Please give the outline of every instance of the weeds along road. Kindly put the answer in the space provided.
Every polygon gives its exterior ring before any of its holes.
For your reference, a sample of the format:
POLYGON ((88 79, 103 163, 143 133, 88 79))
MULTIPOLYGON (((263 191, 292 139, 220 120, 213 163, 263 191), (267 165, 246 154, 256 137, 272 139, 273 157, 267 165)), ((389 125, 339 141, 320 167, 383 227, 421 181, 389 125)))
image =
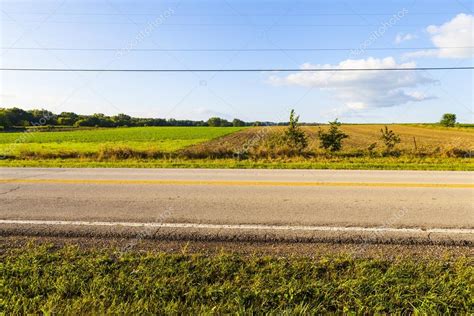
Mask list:
POLYGON ((474 240, 474 172, 299 170, 225 170, 203 169, 52 169, 4 168, 0 171, 0 235, 68 236, 138 236, 142 238, 220 240, 253 240, 338 241, 431 242, 472 244, 474 240))

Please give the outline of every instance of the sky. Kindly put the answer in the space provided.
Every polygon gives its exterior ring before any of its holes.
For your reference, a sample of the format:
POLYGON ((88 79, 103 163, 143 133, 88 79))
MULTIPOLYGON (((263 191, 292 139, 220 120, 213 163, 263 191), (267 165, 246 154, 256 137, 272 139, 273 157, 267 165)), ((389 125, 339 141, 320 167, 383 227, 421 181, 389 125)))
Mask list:
MULTIPOLYGON (((318 0, 312 1, 252 0, 96 1, 63 0, 47 1, 0 0, 0 67, 5 68, 200 69, 258 68, 373 68, 450 67, 473 66, 474 54, 474 43, 474 0, 408 0, 362 1, 318 0), (173 49, 223 49, 228 51, 169 51, 173 49), (87 49, 109 49, 105 50, 46 50, 46 48, 87 49), (232 49, 262 49, 266 51, 232 51, 232 49), (318 48, 323 50, 294 51, 298 48, 318 48), (136 49, 164 49, 168 51, 135 51, 136 49)), ((290 110, 294 108, 304 122, 324 122, 337 118, 341 121, 358 123, 437 122, 444 112, 456 113, 460 122, 473 123, 473 70, 430 70, 426 71, 358 72, 303 72, 201 73, 191 72, 169 73, 96 73, 0 72, 0 107, 43 108, 56 112, 71 111, 82 114, 103 113, 109 115, 125 113, 133 116, 204 120, 212 116, 250 121, 286 121, 290 110)))

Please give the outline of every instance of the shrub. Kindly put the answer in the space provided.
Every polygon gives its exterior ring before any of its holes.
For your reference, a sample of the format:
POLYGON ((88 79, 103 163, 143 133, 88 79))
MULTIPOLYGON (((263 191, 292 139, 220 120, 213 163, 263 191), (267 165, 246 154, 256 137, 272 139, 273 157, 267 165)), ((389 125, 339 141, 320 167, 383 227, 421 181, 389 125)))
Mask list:
POLYGON ((385 129, 381 129, 381 139, 384 143, 386 147, 385 153, 389 153, 387 154, 393 153, 393 151, 396 145, 401 142, 399 135, 394 132, 392 131, 394 130, 389 130, 387 126, 385 126, 385 129))
POLYGON ((367 148, 367 150, 369 154, 369 156, 373 157, 374 155, 375 157, 376 153, 375 151, 377 146, 377 143, 371 143, 367 148))
POLYGON ((159 150, 153 148, 140 150, 141 149, 135 149, 128 146, 111 146, 105 145, 100 147, 97 153, 97 158, 99 161, 106 160, 114 160, 137 159, 155 159, 164 157, 164 153, 159 150))
POLYGON ((299 116, 296 116, 295 111, 292 109, 290 113, 289 124, 288 129, 285 131, 284 138, 285 143, 292 149, 299 151, 304 150, 308 145, 307 137, 305 133, 298 124, 299 116))
POLYGON ((440 123, 442 126, 449 127, 454 127, 456 123, 456 114, 450 113, 445 113, 440 121, 440 123))
POLYGON ((323 148, 332 152, 340 151, 342 147, 342 140, 349 137, 349 136, 340 130, 341 123, 336 119, 335 121, 329 122, 330 126, 328 132, 325 132, 320 129, 318 133, 318 138, 320 141, 320 148, 323 148))

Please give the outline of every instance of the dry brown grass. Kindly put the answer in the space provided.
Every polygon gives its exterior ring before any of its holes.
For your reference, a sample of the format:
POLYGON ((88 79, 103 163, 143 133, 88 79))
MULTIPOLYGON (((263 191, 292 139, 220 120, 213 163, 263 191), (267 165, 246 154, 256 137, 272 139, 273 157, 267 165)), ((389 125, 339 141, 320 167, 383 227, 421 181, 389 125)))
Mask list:
POLYGON ((255 127, 253 128, 245 129, 226 136, 203 143, 191 146, 180 151, 178 155, 188 158, 198 159, 205 158, 232 158, 245 157, 252 151, 268 139, 275 131, 273 127, 255 127))
MULTIPOLYGON (((292 157, 296 155, 309 156, 330 155, 320 148, 317 134, 319 129, 327 129, 327 125, 319 127, 302 127, 309 137, 309 145, 307 150, 302 153, 296 153, 281 142, 280 137, 287 127, 257 127, 248 129, 204 143, 186 148, 179 153, 183 156, 189 158, 230 158, 234 157, 247 158, 261 158, 292 157)), ((409 155, 439 157, 470 157, 474 150, 474 133, 468 130, 448 129, 441 129, 403 125, 388 125, 394 132, 400 135, 401 143, 396 146, 397 152, 402 155, 409 155)), ((350 136, 343 141, 343 149, 338 155, 354 157, 374 155, 380 156, 385 149, 380 137, 380 130, 386 125, 342 125, 341 129, 350 136), (375 147, 372 153, 367 149, 374 143, 375 147)))
MULTIPOLYGON (((402 142, 396 147, 405 152, 411 152, 415 150, 415 145, 414 138, 418 150, 435 151, 438 147, 441 151, 445 146, 461 148, 468 150, 474 148, 474 133, 469 131, 452 129, 438 129, 412 126, 402 125, 389 125, 387 126, 400 136, 402 142)), ((343 125, 341 129, 351 137, 344 141, 345 149, 347 150, 366 149, 371 143, 378 143, 378 147, 382 146, 380 139, 380 130, 386 125, 343 125)), ((313 132, 316 133, 318 129, 317 127, 308 128, 313 132)))

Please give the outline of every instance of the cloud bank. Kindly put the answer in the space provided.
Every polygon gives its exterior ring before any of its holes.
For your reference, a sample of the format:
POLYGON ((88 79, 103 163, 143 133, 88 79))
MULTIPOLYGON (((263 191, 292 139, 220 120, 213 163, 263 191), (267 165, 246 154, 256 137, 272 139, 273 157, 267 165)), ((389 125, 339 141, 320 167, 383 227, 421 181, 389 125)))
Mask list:
POLYGON ((444 47, 459 47, 474 46, 474 16, 463 13, 459 14, 451 20, 439 26, 431 25, 426 28, 426 32, 430 35, 430 39, 434 46, 439 48, 436 50, 425 50, 417 51, 405 54, 405 58, 427 57, 450 58, 471 58, 474 54, 474 49, 470 48, 441 48, 444 47))
MULTIPOLYGON (((284 85, 314 87, 331 91, 338 100, 342 102, 347 110, 358 111, 371 108, 380 108, 396 106, 411 102, 418 102, 432 98, 417 90, 418 86, 435 83, 435 80, 427 77, 420 72, 412 71, 357 71, 353 72, 302 72, 294 73, 284 77, 274 76, 269 78, 270 83, 277 85, 284 85)), ((364 59, 351 59, 345 60, 336 65, 325 64, 321 65, 303 64, 300 68, 327 68, 335 69, 354 68, 406 68, 417 67, 414 62, 398 64, 392 56, 381 59, 372 58, 364 59)))

